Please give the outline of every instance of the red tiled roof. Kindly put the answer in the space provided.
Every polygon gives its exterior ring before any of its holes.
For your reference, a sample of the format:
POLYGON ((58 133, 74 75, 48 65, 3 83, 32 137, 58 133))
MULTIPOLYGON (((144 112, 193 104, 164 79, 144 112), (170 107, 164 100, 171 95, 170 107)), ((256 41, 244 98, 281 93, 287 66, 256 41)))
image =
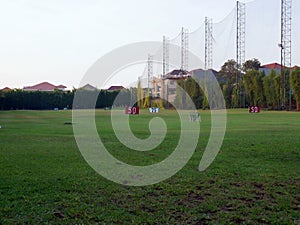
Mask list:
POLYGON ((6 87, 0 90, 1 91, 6 92, 9 91, 13 90, 8 87, 6 87))
POLYGON ((282 66, 280 64, 276 63, 270 63, 272 64, 267 64, 262 66, 262 68, 275 69, 281 69, 282 66))
POLYGON ((56 89, 62 89, 66 88, 66 87, 62 85, 56 86, 47 82, 43 82, 41 83, 36 85, 24 87, 23 90, 34 91, 54 91, 56 89))
POLYGON ((80 89, 87 90, 97 90, 97 88, 89 84, 87 84, 81 87, 80 88, 80 89))
POLYGON ((67 87, 63 85, 59 85, 55 87, 58 88, 63 89, 67 88, 67 87))
POLYGON ((108 88, 108 92, 109 91, 121 90, 125 88, 122 86, 112 86, 108 88))
POLYGON ((186 75, 188 72, 184 70, 178 69, 176 69, 167 74, 168 75, 186 75))
MULTIPOLYGON (((273 63, 269 64, 263 65, 261 66, 262 68, 273 69, 280 70, 282 66, 281 65, 281 64, 276 63, 273 63)), ((290 67, 292 69, 295 69, 300 67, 296 65, 294 67, 290 67)), ((285 67, 288 69, 289 67, 285 67)))
POLYGON ((163 79, 176 80, 182 79, 186 79, 191 76, 190 75, 188 72, 188 71, 183 70, 179 69, 175 69, 173 70, 167 74, 163 76, 163 79))

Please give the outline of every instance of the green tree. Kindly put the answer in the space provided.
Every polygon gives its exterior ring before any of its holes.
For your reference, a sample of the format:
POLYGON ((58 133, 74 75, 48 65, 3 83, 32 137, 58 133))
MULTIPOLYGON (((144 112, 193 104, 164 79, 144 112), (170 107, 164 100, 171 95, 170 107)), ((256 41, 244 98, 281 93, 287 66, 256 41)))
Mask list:
POLYGON ((243 78, 244 83, 245 91, 246 89, 246 94, 249 105, 254 105, 254 88, 252 76, 253 75, 253 71, 247 71, 245 75, 244 76, 244 80, 243 78))
POLYGON ((260 105, 260 106, 264 105, 264 97, 263 84, 263 80, 264 74, 258 71, 256 71, 256 76, 253 77, 254 91, 254 101, 255 105, 260 105))
POLYGON ((278 109, 279 105, 279 94, 280 90, 277 90, 276 80, 276 76, 277 76, 274 70, 272 70, 269 76, 264 76, 263 79, 263 85, 264 93, 266 101, 268 108, 273 109, 278 109))
POLYGON ((175 106, 180 109, 183 109, 184 107, 184 81, 181 79, 180 78, 177 82, 176 91, 176 96, 174 102, 175 106))
POLYGON ((130 104, 131 106, 136 105, 137 105, 137 95, 138 91, 137 88, 133 87, 130 87, 130 104))
POLYGON ((275 93, 276 105, 277 105, 276 109, 280 109, 280 75, 276 75, 273 79, 274 79, 275 93))
POLYGON ((221 84, 223 95, 225 100, 226 106, 227 108, 231 108, 232 106, 232 95, 233 91, 232 84, 229 82, 225 82, 227 83, 223 83, 221 84))
POLYGON ((300 69, 298 68, 293 71, 292 72, 290 78, 290 83, 292 90, 293 88, 294 95, 296 102, 296 110, 299 111, 300 111, 300 69))
POLYGON ((226 82, 227 81, 232 82, 230 83, 235 83, 236 81, 236 77, 238 72, 237 68, 237 64, 235 60, 231 59, 229 60, 223 64, 220 71, 218 75, 222 80, 226 82))
POLYGON ((272 82, 270 78, 270 76, 265 76, 263 79, 263 84, 264 94, 266 99, 266 103, 269 109, 273 109, 274 105, 273 107, 272 95, 274 92, 275 91, 271 89, 271 82, 272 82))
POLYGON ((261 64, 258 59, 254 58, 250 60, 248 60, 244 63, 243 64, 243 71, 246 72, 250 70, 259 70, 259 69, 261 65, 261 64))
POLYGON ((185 83, 184 86, 187 94, 192 98, 196 95, 197 91, 197 86, 196 81, 192 78, 191 77, 187 79, 183 82, 185 83))
POLYGON ((143 107, 144 95, 143 89, 142 89, 140 80, 138 81, 137 94, 137 104, 139 108, 142 108, 143 107))
POLYGON ((196 101, 199 94, 199 90, 197 82, 192 78, 190 77, 184 81, 184 87, 186 94, 190 96, 191 101, 188 101, 188 98, 186 98, 186 104, 187 108, 191 108, 194 104, 196 108, 196 101))
POLYGON ((235 85, 232 92, 232 107, 234 108, 238 108, 239 106, 239 92, 238 87, 239 86, 235 85))
POLYGON ((249 102, 250 105, 263 105, 264 103, 263 83, 263 81, 264 73, 262 73, 256 70, 248 70, 244 76, 244 84, 249 102))
POLYGON ((5 101, 5 93, 0 90, 0 110, 3 110, 4 109, 5 101))

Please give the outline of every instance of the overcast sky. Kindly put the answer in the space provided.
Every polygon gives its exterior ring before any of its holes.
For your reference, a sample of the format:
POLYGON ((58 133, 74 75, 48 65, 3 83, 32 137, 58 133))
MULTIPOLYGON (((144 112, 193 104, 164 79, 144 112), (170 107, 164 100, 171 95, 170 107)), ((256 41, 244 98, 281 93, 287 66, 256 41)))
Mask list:
MULTIPOLYGON (((173 38, 180 32, 181 27, 185 27, 192 31, 202 26, 205 16, 212 17, 214 22, 222 21, 235 8, 236 0, 153 0, 149 1, 141 0, 54 0, 0 0, 0 88, 6 87, 17 88, 36 84, 40 82, 47 81, 57 85, 63 84, 70 88, 77 87, 82 77, 91 65, 102 56, 114 49, 129 43, 145 41, 161 41, 163 35, 173 38)), ((273 12, 277 29, 280 21, 278 8, 278 4, 270 4, 268 8, 256 9, 259 14, 267 10, 273 12)), ((252 51, 250 57, 264 59, 264 54, 273 55, 274 61, 278 61, 279 53, 275 47, 275 53, 270 54, 263 49, 253 55, 252 51)), ((280 34, 266 34, 275 37, 274 46, 277 42, 280 34)), ((297 55, 293 59, 293 64, 300 64, 299 59, 297 55)), ((119 81, 118 85, 127 85, 125 79, 119 81)), ((255 0, 262 1, 281 2, 278 0, 255 0)), ((269 58, 261 63, 268 63, 273 59, 269 58)), ((298 44, 298 34, 293 37, 298 44)), ((136 74, 134 78, 140 75, 136 74)))

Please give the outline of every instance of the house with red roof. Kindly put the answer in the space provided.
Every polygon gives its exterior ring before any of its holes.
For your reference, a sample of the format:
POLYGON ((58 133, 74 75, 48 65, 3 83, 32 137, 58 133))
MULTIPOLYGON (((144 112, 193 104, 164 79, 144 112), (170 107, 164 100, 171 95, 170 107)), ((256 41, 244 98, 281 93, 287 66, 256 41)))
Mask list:
MULTIPOLYGON (((277 74, 281 73, 281 69, 284 68, 281 64, 276 63, 272 63, 270 64, 262 65, 260 69, 259 70, 260 72, 264 72, 266 74, 264 75, 269 75, 273 69, 277 74)), ((286 67, 287 69, 291 69, 293 70, 297 68, 299 68, 296 64, 295 66, 290 68, 286 67)))
POLYGON ((0 91, 5 92, 13 91, 12 90, 12 89, 8 87, 6 87, 0 90, 0 91))
POLYGON ((99 90, 97 88, 89 84, 87 84, 79 88, 80 90, 93 91, 99 90))
POLYGON ((63 85, 59 85, 57 86, 47 82, 43 82, 32 86, 27 86, 22 89, 25 91, 47 91, 49 92, 57 90, 61 91, 65 91, 65 87, 66 89, 67 87, 63 85))
POLYGON ((264 72, 266 74, 264 75, 268 75, 273 71, 275 71, 276 74, 280 73, 281 71, 282 66, 280 64, 276 63, 272 63, 270 64, 262 65, 259 69, 260 72, 264 72))
MULTIPOLYGON (((152 77, 151 81, 150 81, 152 85, 151 91, 151 95, 154 97, 160 97, 166 99, 170 102, 174 101, 176 97, 176 92, 177 82, 180 80, 184 80, 188 79, 191 75, 188 71, 179 69, 175 69, 164 75, 160 75, 157 77, 152 77)), ((145 91, 147 92, 147 88, 145 91)))
POLYGON ((109 91, 118 91, 124 89, 124 87, 122 86, 112 86, 107 89, 109 91))
POLYGON ((260 67, 265 68, 271 69, 278 70, 280 70, 282 68, 281 64, 275 63, 270 63, 272 64, 267 64, 260 67))

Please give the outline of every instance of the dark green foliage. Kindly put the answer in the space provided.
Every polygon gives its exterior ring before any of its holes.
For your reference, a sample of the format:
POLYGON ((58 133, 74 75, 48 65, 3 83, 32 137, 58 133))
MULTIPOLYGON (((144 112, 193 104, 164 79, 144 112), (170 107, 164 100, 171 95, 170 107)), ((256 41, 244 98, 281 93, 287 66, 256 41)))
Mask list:
POLYGON ((235 108, 239 107, 240 96, 239 95, 238 90, 238 86, 240 86, 241 85, 238 78, 238 72, 239 74, 237 62, 233 59, 231 59, 224 63, 224 64, 221 68, 221 69, 217 75, 217 79, 219 80, 223 93, 227 108, 235 108))
POLYGON ((68 108, 72 107, 73 98, 74 94, 73 92, 63 92, 59 91, 49 92, 42 92, 38 91, 34 92, 19 90, 19 89, 7 92, 1 92, 2 99, 0 102, 0 109, 4 110, 17 109, 23 110, 26 109, 37 110, 41 110, 57 108, 68 108))
POLYGON ((246 72, 250 70, 259 70, 259 69, 261 65, 261 64, 258 59, 257 59, 253 58, 255 59, 247 60, 243 65, 243 71, 246 72))
POLYGON ((238 72, 237 69, 237 64, 235 60, 231 59, 224 63, 224 64, 221 68, 221 69, 218 75, 222 80, 222 81, 231 83, 232 84, 236 83, 236 77, 238 72))
POLYGON ((293 90, 296 102, 296 107, 297 111, 300 111, 300 69, 298 68, 292 72, 290 78, 290 83, 291 87, 293 90))
POLYGON ((221 83, 222 90, 226 105, 227 108, 231 108, 232 106, 232 98, 233 88, 230 82, 225 82, 227 83, 221 83))
POLYGON ((264 93, 266 101, 267 107, 270 109, 279 109, 280 107, 280 91, 279 80, 280 78, 278 74, 277 76, 274 70, 272 70, 269 76, 264 76, 263 79, 263 85, 264 93))
POLYGON ((105 90, 95 91, 77 90, 65 92, 60 91, 48 92, 35 91, 33 92, 29 91, 25 91, 17 89, 12 91, 6 92, 0 92, 0 110, 47 110, 56 108, 61 109, 68 108, 68 109, 72 108, 74 96, 77 91, 83 99, 88 98, 94 95, 98 95, 96 105, 90 106, 84 106, 81 108, 102 108, 116 106, 122 106, 129 105, 136 100, 133 98, 131 96, 130 90, 125 89, 120 91, 116 91, 110 92, 105 90))
POLYGON ((192 108, 193 105, 198 109, 202 108, 204 96, 203 90, 200 89, 199 85, 195 79, 193 78, 189 78, 185 80, 178 80, 177 83, 175 103, 175 106, 180 109, 188 109, 192 108))

